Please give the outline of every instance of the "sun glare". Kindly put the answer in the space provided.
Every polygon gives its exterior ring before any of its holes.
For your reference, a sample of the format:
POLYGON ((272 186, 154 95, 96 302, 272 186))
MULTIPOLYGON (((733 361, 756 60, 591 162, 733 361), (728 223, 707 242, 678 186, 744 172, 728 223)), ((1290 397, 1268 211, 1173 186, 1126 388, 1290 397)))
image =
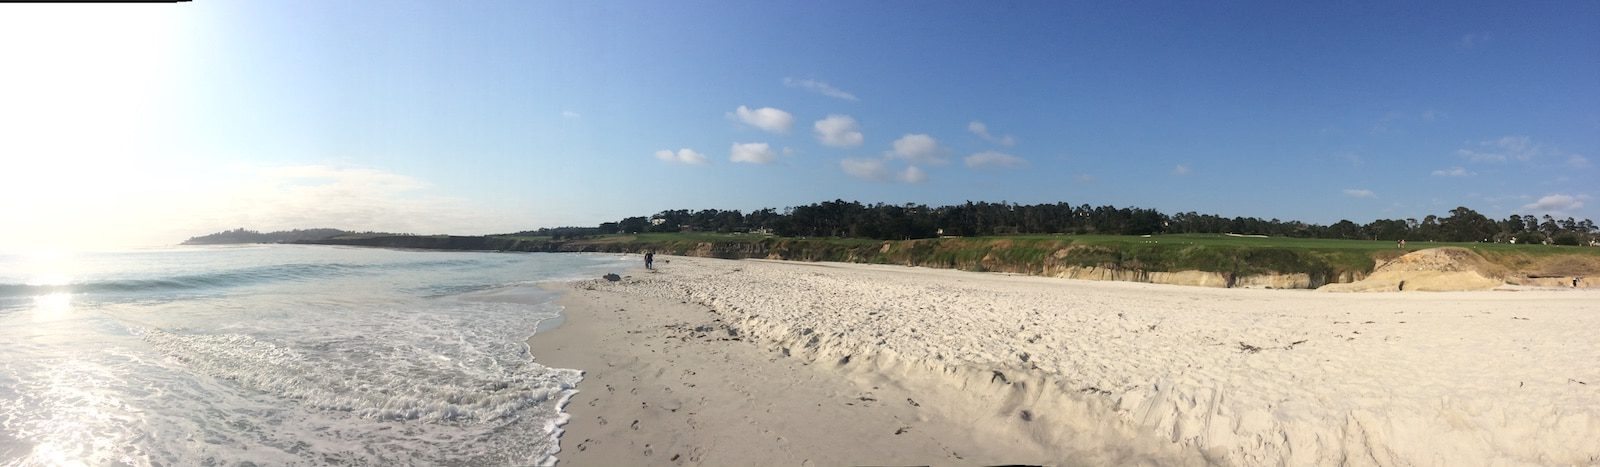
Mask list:
POLYGON ((82 244, 82 232, 104 225, 105 218, 115 218, 130 191, 138 191, 140 163, 158 152, 162 144, 159 140, 171 103, 172 57, 175 16, 171 8, 121 8, 117 5, 43 5, 9 5, 0 17, 0 64, 6 71, 0 74, 1 127, 6 129, 6 138, 0 138, 0 153, 7 156, 0 166, 0 197, 9 200, 0 235, 0 248, 82 244))
POLYGON ((54 321, 67 317, 72 310, 72 298, 70 293, 62 292, 57 292, 33 297, 33 322, 41 322, 54 321))

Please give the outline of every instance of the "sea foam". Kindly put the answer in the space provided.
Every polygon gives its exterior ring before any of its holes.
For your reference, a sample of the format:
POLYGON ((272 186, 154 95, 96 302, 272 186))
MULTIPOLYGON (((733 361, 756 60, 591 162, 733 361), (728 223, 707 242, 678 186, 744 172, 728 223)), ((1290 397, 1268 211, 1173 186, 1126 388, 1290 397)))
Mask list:
POLYGON ((42 286, 30 285, 19 275, 0 277, 11 300, 0 315, 0 409, 0 465, 77 463, 145 465, 198 464, 553 464, 560 428, 568 418, 561 410, 583 375, 579 370, 546 367, 536 362, 525 342, 542 321, 560 316, 552 294, 530 286, 539 282, 596 274, 617 264, 613 258, 590 255, 440 253, 291 246, 130 254, 91 258, 70 283, 42 286), (40 306, 42 294, 63 297, 40 306))

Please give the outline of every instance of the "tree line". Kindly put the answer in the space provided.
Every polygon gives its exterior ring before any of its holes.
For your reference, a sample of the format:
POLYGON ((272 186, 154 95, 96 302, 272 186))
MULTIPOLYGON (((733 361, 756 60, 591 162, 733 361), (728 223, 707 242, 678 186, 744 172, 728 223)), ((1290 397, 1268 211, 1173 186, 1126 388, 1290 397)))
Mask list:
POLYGON ((189 238, 181 244, 188 245, 233 244, 258 243, 286 243, 299 241, 320 240, 340 235, 354 233, 337 229, 325 228, 299 229, 283 231, 263 232, 238 228, 189 238))
POLYGON ((560 227, 521 232, 512 235, 549 235, 557 238, 622 233, 699 231, 727 233, 756 232, 805 237, 849 237, 891 240, 953 236, 980 236, 1026 234, 1096 234, 1139 235, 1173 233, 1229 233, 1308 238, 1466 242, 1543 243, 1566 245, 1587 245, 1600 239, 1600 231, 1591 220, 1557 219, 1550 215, 1514 214, 1497 221, 1465 207, 1454 208, 1443 216, 1429 215, 1421 219, 1379 219, 1362 225, 1345 219, 1329 225, 1250 217, 1231 217, 1185 212, 1168 215, 1153 209, 1056 203, 1027 205, 1004 202, 974 202, 945 206, 868 204, 852 201, 834 200, 783 209, 766 208, 746 213, 738 210, 666 210, 650 216, 635 216, 593 227, 560 227))

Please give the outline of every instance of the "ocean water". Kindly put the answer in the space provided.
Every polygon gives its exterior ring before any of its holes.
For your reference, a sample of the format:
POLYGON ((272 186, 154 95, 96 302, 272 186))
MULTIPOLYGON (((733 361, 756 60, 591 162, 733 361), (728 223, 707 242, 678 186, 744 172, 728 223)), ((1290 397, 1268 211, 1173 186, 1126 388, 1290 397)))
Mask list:
POLYGON ((524 343, 542 321, 560 316, 552 294, 535 287, 538 282, 591 277, 623 268, 622 259, 608 255, 468 252, 426 252, 317 246, 253 245, 54 255, 0 256, 0 465, 224 465, 391 464, 520 465, 552 463, 565 403, 582 373, 539 365, 524 343))

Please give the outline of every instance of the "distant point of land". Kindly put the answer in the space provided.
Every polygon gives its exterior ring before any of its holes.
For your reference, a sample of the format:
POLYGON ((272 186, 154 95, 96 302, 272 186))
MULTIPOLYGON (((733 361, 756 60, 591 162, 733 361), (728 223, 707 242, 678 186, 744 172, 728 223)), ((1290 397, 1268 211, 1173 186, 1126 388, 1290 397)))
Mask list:
POLYGON ((269 232, 261 232, 241 228, 188 238, 181 244, 185 245, 247 244, 252 243, 287 243, 322 240, 352 233, 343 230, 328 228, 298 229, 293 230, 269 232))

